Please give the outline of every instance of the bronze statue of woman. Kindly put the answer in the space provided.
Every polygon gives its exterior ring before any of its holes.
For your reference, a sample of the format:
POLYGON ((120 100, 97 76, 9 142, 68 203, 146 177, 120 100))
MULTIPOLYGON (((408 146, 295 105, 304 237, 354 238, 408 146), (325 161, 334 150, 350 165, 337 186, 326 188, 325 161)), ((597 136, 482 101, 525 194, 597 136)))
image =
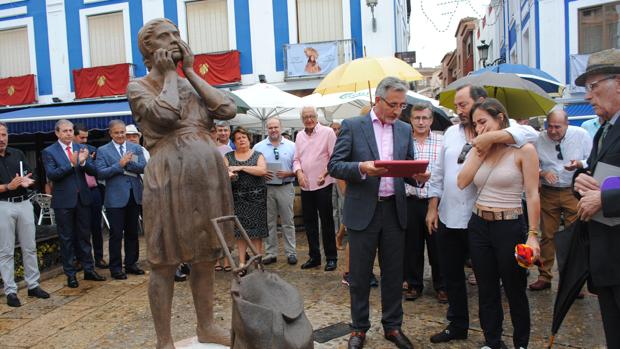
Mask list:
POLYGON ((138 33, 138 45, 149 72, 147 76, 131 81, 126 90, 133 116, 143 133, 145 146, 152 155, 145 171, 143 207, 148 260, 152 269, 149 281, 149 300, 157 337, 157 348, 174 348, 170 326, 175 268, 181 263, 191 263, 190 283, 197 316, 197 341, 230 345, 230 332, 217 325, 213 317, 214 266, 222 251, 210 221, 211 218, 233 214, 232 197, 228 175, 223 159, 209 135, 214 119, 232 119, 236 113, 236 106, 232 99, 203 80, 193 70, 194 56, 187 44, 181 40, 177 26, 169 20, 161 18, 148 21, 138 33), (180 61, 186 80, 178 75, 176 69, 180 61))

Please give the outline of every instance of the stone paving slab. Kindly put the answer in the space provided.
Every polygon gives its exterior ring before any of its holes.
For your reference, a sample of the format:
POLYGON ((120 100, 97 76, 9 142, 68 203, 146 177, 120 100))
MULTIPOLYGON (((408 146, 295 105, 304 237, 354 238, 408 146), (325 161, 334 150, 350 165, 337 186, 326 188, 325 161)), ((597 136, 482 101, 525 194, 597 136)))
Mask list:
MULTIPOLYGON (((149 267, 143 262, 148 274, 141 276, 129 275, 128 280, 111 280, 107 270, 100 273, 109 279, 104 282, 83 281, 79 272, 80 288, 72 289, 65 286, 66 278, 60 275, 43 282, 42 287, 51 293, 51 298, 46 300, 28 298, 25 289, 17 292, 24 306, 10 309, 5 303, 4 298, 0 299, 0 348, 76 348, 154 348, 155 337, 147 295, 149 267)), ((306 314, 315 329, 350 320, 349 289, 340 283, 344 254, 341 250, 338 271, 325 273, 322 268, 301 271, 299 266, 288 266, 285 257, 265 269, 277 273, 297 288, 304 299, 306 314)), ((442 349, 447 348, 479 348, 484 341, 477 315, 477 288, 470 286, 468 292, 471 326, 468 339, 447 344, 431 345, 428 337, 446 327, 445 315, 447 306, 436 302, 430 282, 430 270, 426 270, 427 286, 422 297, 413 302, 404 302, 403 330, 418 348, 442 349)), ((588 294, 585 299, 577 301, 567 316, 557 339, 555 348, 586 349, 604 348, 604 339, 597 298, 588 294)), ((551 322, 553 300, 557 286, 555 280, 552 289, 538 292, 528 292, 532 317, 532 328, 530 348, 545 348, 551 322)), ((173 304, 172 325, 173 338, 178 341, 195 336, 195 317, 190 282, 175 283, 173 304)), ((228 327, 231 321, 231 298, 229 293, 232 273, 216 272, 215 318, 220 325, 228 327)), ((371 328, 368 333, 366 348, 393 348, 392 344, 384 339, 380 321, 380 289, 372 289, 370 303, 371 328)), ((315 343, 316 349, 346 348, 347 335, 322 344, 315 343)), ((507 303, 505 302, 504 340, 511 348, 511 325, 507 303)), ((307 246, 304 234, 298 234, 298 258, 301 264, 306 260, 307 246)), ((533 271, 529 281, 534 281, 537 272, 533 271)), ((380 272, 378 266, 374 268, 377 276, 380 272)))

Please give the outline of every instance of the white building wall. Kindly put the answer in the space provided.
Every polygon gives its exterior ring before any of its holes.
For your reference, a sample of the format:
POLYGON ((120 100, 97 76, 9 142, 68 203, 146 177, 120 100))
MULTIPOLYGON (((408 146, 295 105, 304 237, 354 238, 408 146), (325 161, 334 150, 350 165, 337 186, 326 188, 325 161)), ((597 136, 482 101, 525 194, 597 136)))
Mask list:
POLYGON ((159 18, 164 18, 164 9, 163 0, 142 0, 143 23, 145 23, 152 19, 159 18))
POLYGON ((57 97, 64 101, 72 100, 76 97, 71 91, 68 52, 66 21, 64 0, 46 0, 46 5, 50 62, 52 89, 52 96, 39 96, 39 103, 48 103, 52 102, 52 97, 57 97))
POLYGON ((395 26, 395 10, 393 1, 379 1, 374 10, 374 14, 376 19, 376 33, 372 29, 372 16, 370 8, 366 4, 365 0, 360 0, 361 5, 362 27, 363 44, 366 48, 366 55, 370 57, 393 56, 396 51, 395 26))
MULTIPOLYGON (((553 76, 561 82, 566 82, 565 37, 564 4, 564 0, 547 0, 539 2, 539 8, 540 12, 539 17, 540 28, 539 28, 540 68, 553 76)), ((536 15, 533 11, 532 16, 536 15)))
POLYGON ((251 32, 251 42, 252 54, 253 74, 248 74, 242 75, 242 84, 249 84, 257 83, 259 74, 264 74, 268 83, 283 81, 283 72, 277 72, 275 69, 275 44, 272 2, 249 1, 250 24, 251 32))

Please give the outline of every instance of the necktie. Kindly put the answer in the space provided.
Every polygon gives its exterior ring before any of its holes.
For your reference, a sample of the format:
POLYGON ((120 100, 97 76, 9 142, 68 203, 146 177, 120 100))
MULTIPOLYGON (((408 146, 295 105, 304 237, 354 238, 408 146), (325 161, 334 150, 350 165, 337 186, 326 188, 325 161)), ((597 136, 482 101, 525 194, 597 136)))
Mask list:
POLYGON ((610 122, 606 122, 602 127, 603 129, 600 137, 598 143, 598 151, 600 152, 601 149, 603 145, 604 140, 606 136, 611 128, 612 124, 610 122))
POLYGON ((72 156, 73 158, 73 156, 70 146, 68 146, 64 149, 66 149, 66 152, 68 156, 70 162, 72 163, 73 161, 72 156))
POLYGON ((124 148, 122 144, 119 146, 119 150, 121 157, 124 155, 124 148))

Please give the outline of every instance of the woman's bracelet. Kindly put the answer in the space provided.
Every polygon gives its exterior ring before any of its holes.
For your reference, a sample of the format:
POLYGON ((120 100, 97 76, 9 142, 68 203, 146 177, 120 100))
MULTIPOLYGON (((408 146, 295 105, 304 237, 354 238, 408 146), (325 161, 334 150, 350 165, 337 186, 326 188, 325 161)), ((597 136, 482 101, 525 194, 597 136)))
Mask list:
POLYGON ((538 230, 537 230, 532 229, 528 230, 528 237, 532 235, 537 236, 535 237, 539 237, 539 235, 540 235, 538 230))

